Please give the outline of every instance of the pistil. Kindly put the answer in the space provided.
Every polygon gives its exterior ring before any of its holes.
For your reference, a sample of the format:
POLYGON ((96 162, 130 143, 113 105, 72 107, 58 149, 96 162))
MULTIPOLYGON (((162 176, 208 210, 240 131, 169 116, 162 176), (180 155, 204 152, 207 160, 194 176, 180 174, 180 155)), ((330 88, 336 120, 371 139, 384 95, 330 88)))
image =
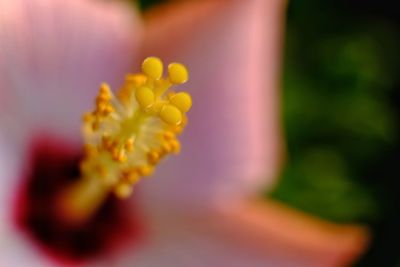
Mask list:
POLYGON ((163 64, 159 58, 149 57, 142 63, 142 73, 127 75, 123 85, 115 96, 108 84, 103 83, 95 100, 95 107, 92 112, 86 113, 83 117, 84 157, 80 165, 81 179, 63 192, 60 196, 58 204, 63 218, 73 223, 81 223, 88 219, 97 209, 111 192, 121 198, 126 198, 130 196, 135 185, 144 177, 150 176, 159 162, 169 154, 177 154, 180 150, 180 144, 177 137, 181 133, 187 122, 186 113, 190 110, 192 103, 191 96, 185 92, 174 92, 169 89, 173 86, 185 83, 188 79, 188 72, 185 66, 179 63, 171 63, 168 67, 168 74, 166 78, 162 78, 163 70, 163 64))

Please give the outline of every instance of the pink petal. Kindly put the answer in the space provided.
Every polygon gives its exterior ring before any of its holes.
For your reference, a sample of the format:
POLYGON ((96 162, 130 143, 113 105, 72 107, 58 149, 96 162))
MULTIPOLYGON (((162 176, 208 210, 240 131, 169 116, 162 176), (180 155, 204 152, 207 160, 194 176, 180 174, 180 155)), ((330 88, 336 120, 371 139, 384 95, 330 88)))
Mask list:
POLYGON ((253 244, 254 249, 262 251, 266 254, 269 254, 299 263, 287 266, 318 266, 322 267, 337 266, 349 266, 364 252, 368 245, 370 240, 370 234, 367 228, 361 225, 343 224, 337 224, 325 221, 316 217, 310 216, 279 203, 269 200, 261 201, 248 201, 237 205, 231 210, 222 212, 217 225, 216 231, 223 234, 226 238, 230 238, 232 242, 243 242, 253 244))
POLYGON ((105 80, 115 86, 119 84, 135 59, 137 47, 140 40, 141 26, 134 11, 119 3, 102 1, 74 0, 0 0, 0 82, 1 110, 0 121, 19 131, 25 131, 34 127, 37 131, 50 129, 65 136, 79 137, 80 121, 83 112, 90 109, 99 84, 105 80))
POLYGON ((273 202, 243 203, 230 212, 214 212, 178 213, 172 210, 166 210, 149 219, 152 236, 145 245, 140 247, 121 257, 108 260, 108 264, 114 266, 144 266, 149 267, 166 266, 182 266, 199 267, 203 266, 262 267, 268 266, 291 267, 321 267, 348 266, 363 252, 368 242, 368 232, 363 227, 351 225, 337 225, 314 218, 273 202))
POLYGON ((189 114, 189 123, 182 142, 183 152, 177 157, 169 160, 158 170, 155 178, 150 180, 144 190, 149 197, 157 199, 156 203, 165 198, 174 199, 183 204, 196 202, 200 204, 209 203, 214 200, 229 200, 258 191, 274 182, 282 157, 282 144, 279 117, 279 75, 281 52, 281 39, 283 20, 284 1, 278 0, 269 1, 259 0, 239 1, 231 0, 221 1, 193 1, 179 2, 179 5, 159 9, 149 15, 143 54, 161 56, 166 62, 177 61, 187 64, 191 75, 189 82, 184 86, 193 96, 193 107, 189 114))

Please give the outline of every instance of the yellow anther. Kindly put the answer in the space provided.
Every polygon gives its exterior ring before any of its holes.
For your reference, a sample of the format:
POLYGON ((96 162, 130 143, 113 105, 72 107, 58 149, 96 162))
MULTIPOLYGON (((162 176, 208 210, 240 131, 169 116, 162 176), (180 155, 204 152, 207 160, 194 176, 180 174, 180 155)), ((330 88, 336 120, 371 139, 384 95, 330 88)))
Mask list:
POLYGON ((103 82, 104 83, 101 83, 99 90, 100 93, 107 93, 107 94, 111 93, 111 89, 109 85, 107 83, 103 82))
POLYGON ((175 153, 179 153, 180 151, 180 144, 178 140, 174 139, 175 140, 171 140, 169 143, 171 146, 173 152, 175 153))
POLYGON ((155 98, 154 93, 150 88, 146 87, 141 87, 136 90, 135 95, 137 101, 142 108, 145 109, 149 107, 154 104, 155 98))
POLYGON ((132 138, 128 138, 130 139, 126 140, 125 144, 125 148, 126 148, 128 152, 132 152, 134 149, 134 139, 132 138))
POLYGON ((145 59, 142 64, 142 69, 143 73, 153 79, 160 79, 162 75, 163 71, 163 64, 161 60, 159 58, 155 57, 149 57, 145 59))
POLYGON ((127 155, 124 153, 120 153, 119 158, 118 156, 118 161, 121 163, 123 163, 127 161, 127 155))
POLYGON ((100 96, 111 98, 111 91, 110 86, 106 83, 102 83, 99 90, 99 95, 102 95, 100 96))
POLYGON ((143 86, 147 81, 147 77, 145 75, 141 74, 130 74, 126 76, 126 82, 128 83, 132 83, 134 86, 139 87, 143 86))
POLYGON ((98 122, 97 120, 93 122, 91 126, 92 126, 92 130, 95 131, 99 129, 99 124, 100 126, 99 120, 98 122))
POLYGON ((180 92, 170 97, 170 103, 175 106, 181 111, 184 113, 188 112, 190 109, 192 105, 192 99, 190 95, 188 93, 184 92, 180 92))
POLYGON ((183 64, 177 63, 171 63, 168 67, 168 73, 170 82, 174 84, 180 84, 185 83, 188 79, 189 77, 188 72, 186 68, 183 64))
POLYGON ((172 152, 173 149, 170 143, 165 142, 165 143, 162 144, 162 149, 164 153, 168 153, 172 152))
POLYGON ((153 172, 154 170, 152 166, 144 165, 145 166, 140 166, 137 171, 140 176, 150 176, 153 172))
POLYGON ((87 123, 92 121, 93 117, 91 113, 90 112, 86 112, 88 113, 85 113, 82 117, 83 122, 87 123))
POLYGON ((165 140, 170 140, 175 138, 175 134, 174 133, 170 131, 165 131, 167 132, 164 132, 163 136, 165 140))
POLYGON ((110 103, 102 101, 99 101, 96 108, 95 113, 95 115, 102 117, 106 117, 107 116, 111 113, 115 111, 113 107, 110 103))
POLYGON ((97 110, 104 110, 106 106, 108 103, 109 102, 99 99, 101 100, 96 100, 96 106, 97 110))
POLYGON ((121 163, 126 162, 127 158, 127 156, 124 150, 113 149, 112 152, 112 159, 117 162, 121 163))
POLYGON ((140 177, 139 176, 138 172, 134 170, 132 170, 126 173, 126 178, 128 182, 132 184, 136 184, 139 180, 140 177))
POLYGON ((111 106, 113 105, 108 104, 110 105, 107 105, 105 106, 103 111, 103 115, 106 116, 115 111, 113 107, 111 106))
POLYGON ((148 162, 152 165, 156 165, 160 159, 160 154, 156 151, 152 151, 150 152, 149 152, 147 156, 148 162))
POLYGON ((105 149, 109 150, 110 149, 113 147, 112 140, 109 136, 103 136, 101 142, 102 140, 102 145, 105 149))
POLYGON ((100 93, 96 98, 96 104, 98 105, 102 103, 104 103, 102 104, 108 103, 109 99, 110 101, 110 96, 106 95, 107 94, 100 93))
POLYGON ((98 164, 95 166, 95 170, 102 178, 103 176, 103 178, 107 176, 108 172, 107 168, 105 166, 98 164))
POLYGON ((117 95, 119 100, 120 100, 122 104, 127 105, 129 105, 129 102, 131 94, 130 89, 126 87, 123 87, 118 93, 117 95))
POLYGON ((83 148, 84 152, 84 155, 88 157, 93 156, 97 154, 97 149, 93 146, 89 144, 85 144, 83 148))
POLYGON ((132 186, 130 184, 124 183, 122 183, 117 185, 114 191, 117 197, 122 198, 126 198, 130 196, 133 190, 132 186))
POLYGON ((173 125, 178 125, 181 123, 182 119, 182 112, 176 107, 172 105, 164 105, 161 110, 160 112, 160 116, 162 120, 168 124, 173 125))

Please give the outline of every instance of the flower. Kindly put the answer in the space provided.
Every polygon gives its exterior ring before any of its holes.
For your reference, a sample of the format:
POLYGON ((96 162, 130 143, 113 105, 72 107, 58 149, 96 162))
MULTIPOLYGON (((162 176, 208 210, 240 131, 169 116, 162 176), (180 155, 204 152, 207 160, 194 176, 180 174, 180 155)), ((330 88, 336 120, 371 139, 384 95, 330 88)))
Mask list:
MULTIPOLYGON (((343 227, 320 222, 273 203, 252 200, 260 190, 273 184, 282 159, 282 142, 279 130, 278 83, 282 25, 284 2, 279 0, 266 1, 254 0, 189 1, 164 7, 149 13, 143 22, 132 9, 125 8, 121 3, 78 0, 0 0, 0 172, 1 178, 0 201, 0 266, 54 266, 54 262, 32 245, 32 241, 15 226, 11 215, 15 207, 11 205, 21 183, 20 177, 30 163, 31 143, 37 135, 54 137, 62 141, 67 148, 55 148, 46 138, 44 147, 49 156, 44 158, 44 169, 51 168, 50 159, 56 163, 63 162, 63 156, 57 157, 79 143, 80 114, 89 108, 99 84, 105 81, 116 87, 125 73, 132 72, 133 67, 147 55, 157 55, 168 61, 176 60, 185 63, 191 71, 191 79, 188 85, 195 103, 189 115, 190 122, 183 137, 181 155, 166 162, 158 169, 153 178, 143 182, 135 193, 134 201, 141 211, 141 220, 145 222, 145 238, 115 254, 97 257, 90 262, 96 266, 104 263, 115 266, 333 266, 350 262, 365 246, 365 232, 357 227, 347 226, 343 227)), ((39 151, 44 146, 39 142, 39 151)))

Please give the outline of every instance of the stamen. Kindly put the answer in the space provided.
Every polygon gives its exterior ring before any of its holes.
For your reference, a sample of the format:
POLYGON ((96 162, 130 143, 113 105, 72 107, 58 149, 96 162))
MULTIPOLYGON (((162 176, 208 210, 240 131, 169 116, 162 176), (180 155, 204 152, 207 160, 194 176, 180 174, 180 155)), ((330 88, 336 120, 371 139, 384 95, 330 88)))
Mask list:
POLYGON ((173 63, 168 66, 168 77, 162 79, 163 69, 163 62, 157 57, 148 57, 142 64, 142 73, 128 75, 116 98, 107 84, 102 84, 96 98, 94 111, 84 115, 83 122, 83 127, 85 143, 85 156, 81 164, 81 170, 84 180, 96 179, 102 183, 102 187, 107 188, 121 198, 128 197, 132 192, 133 186, 139 182, 142 177, 150 176, 154 171, 156 165, 169 154, 180 152, 180 144, 177 137, 185 126, 187 121, 186 113, 190 110, 193 101, 187 92, 167 92, 171 86, 185 83, 188 79, 188 72, 185 66, 179 63, 173 63))

